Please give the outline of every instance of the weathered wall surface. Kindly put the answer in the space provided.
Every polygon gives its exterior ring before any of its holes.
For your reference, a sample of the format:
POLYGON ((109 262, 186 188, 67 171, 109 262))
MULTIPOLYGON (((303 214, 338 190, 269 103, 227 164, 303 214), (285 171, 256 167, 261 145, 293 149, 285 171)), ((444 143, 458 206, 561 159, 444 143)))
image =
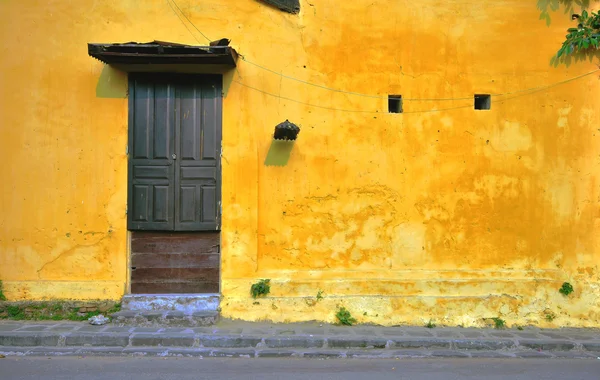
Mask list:
POLYGON ((243 56, 236 71, 225 76, 223 143, 222 314, 230 318, 288 320, 333 320, 337 305, 347 307, 360 322, 420 324, 431 319, 440 323, 478 325, 483 318, 502 317, 507 323, 600 326, 598 168, 600 109, 598 72, 557 86, 548 86, 598 69, 594 60, 552 67, 549 62, 570 22, 562 13, 555 13, 550 28, 541 21, 534 2, 511 0, 489 2, 424 0, 416 7, 412 1, 303 1, 300 15, 287 14, 253 0, 175 1, 83 1, 75 3, 63 1, 1 1, 0 90, 0 148, 8 162, 0 168, 0 274, 10 298, 119 298, 127 286, 126 173, 127 112, 125 75, 104 67, 86 54, 86 43, 163 40, 194 44, 206 43, 194 26, 212 39, 228 37, 243 56), (287 118, 303 127, 286 167, 264 166, 274 126, 287 118), (256 302, 248 296, 250 285, 261 278, 271 278, 272 288, 269 298, 256 302), (491 111, 473 111, 474 93, 494 93, 491 111), (387 114, 387 94, 404 96, 404 114, 387 114), (327 90, 282 77, 276 73, 329 87, 381 97, 367 97, 327 90), (567 299, 557 292, 564 280, 573 284, 576 292, 567 299), (319 289, 325 298, 315 300, 319 289), (557 315, 551 323, 545 315, 557 315))

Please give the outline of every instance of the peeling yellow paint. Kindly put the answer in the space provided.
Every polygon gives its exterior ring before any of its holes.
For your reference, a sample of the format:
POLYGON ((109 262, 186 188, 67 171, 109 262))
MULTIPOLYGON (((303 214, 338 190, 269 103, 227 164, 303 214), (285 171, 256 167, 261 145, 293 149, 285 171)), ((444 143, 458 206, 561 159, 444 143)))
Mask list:
MULTIPOLYGON (((600 130, 599 80, 597 74, 545 89, 539 88, 598 69, 592 61, 557 67, 548 64, 571 22, 558 11, 550 28, 540 19, 535 5, 518 0, 486 2, 423 0, 417 8, 410 0, 388 2, 315 0, 298 15, 288 15, 254 0, 216 0, 209 2, 180 0, 176 2, 198 29, 211 38, 227 37, 245 58, 226 78, 223 117, 222 313, 226 317, 274 321, 334 320, 336 306, 345 305, 360 322, 385 324, 422 323, 481 325, 484 318, 501 317, 511 324, 600 326, 600 187, 600 130), (285 166, 264 166, 274 126, 287 118, 303 128, 285 166), (271 278, 272 295, 255 305, 249 294, 250 285, 261 278, 271 278), (472 95, 493 93, 491 111, 474 111, 472 95), (387 94, 402 94, 404 114, 387 114, 387 94), (365 97, 309 86, 286 76, 337 89, 379 96, 365 97), (577 289, 568 299, 557 292, 565 280, 577 289), (543 315, 549 310, 558 316, 551 324, 543 315), (262 70, 248 61, 265 66, 276 73, 262 70), (318 290, 325 292, 323 300, 315 300, 318 290)), ((9 299, 67 298, 120 298, 127 289, 126 170, 127 121, 126 76, 87 56, 85 43, 163 40, 193 44, 206 43, 190 24, 187 29, 164 0, 106 2, 0 1, 0 35, 9 36, 20 30, 19 38, 5 38, 0 56, 0 150, 8 160, 0 168, 0 273, 9 299)))

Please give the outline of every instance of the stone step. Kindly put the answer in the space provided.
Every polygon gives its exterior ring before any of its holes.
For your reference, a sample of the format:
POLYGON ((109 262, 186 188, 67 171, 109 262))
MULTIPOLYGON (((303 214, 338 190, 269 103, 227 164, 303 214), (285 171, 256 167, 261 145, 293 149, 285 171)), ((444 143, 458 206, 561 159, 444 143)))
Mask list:
POLYGON ((141 312, 160 311, 174 311, 181 312, 185 314, 192 314, 198 312, 216 312, 219 308, 220 297, 219 294, 132 294, 130 295, 125 295, 122 300, 122 310, 127 311, 137 311, 141 312))
POLYGON ((139 310, 123 310, 112 315, 112 324, 118 326, 130 326, 149 327, 158 326, 187 327, 208 326, 217 322, 219 315, 218 311, 194 311, 192 312, 156 310, 151 311, 139 310))

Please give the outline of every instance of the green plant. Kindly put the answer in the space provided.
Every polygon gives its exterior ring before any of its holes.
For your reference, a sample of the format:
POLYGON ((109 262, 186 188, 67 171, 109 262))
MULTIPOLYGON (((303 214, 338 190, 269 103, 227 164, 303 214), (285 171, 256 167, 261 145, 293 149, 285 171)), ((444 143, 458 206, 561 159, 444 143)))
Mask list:
POLYGON ((5 301, 7 300, 3 292, 3 284, 1 280, 0 281, 0 301, 5 301))
POLYGON ((494 323, 494 328, 498 329, 502 329, 506 327, 506 324, 504 320, 498 317, 494 317, 496 318, 492 318, 492 320, 494 323))
POLYGON ((573 286, 569 283, 568 282, 564 282, 559 290, 559 292, 565 296, 567 296, 571 294, 574 290, 573 286))
POLYGON ((517 330, 522 331, 525 329, 521 326, 517 326, 517 330))
POLYGON ((18 306, 10 305, 6 307, 6 311, 8 315, 9 318, 16 320, 22 320, 26 317, 24 312, 22 308, 18 306))
POLYGON ((251 289, 250 291, 253 298, 255 298, 265 296, 270 293, 270 279, 262 279, 257 282, 258 283, 252 284, 251 289))
POLYGON ((323 296, 324 292, 322 290, 318 290, 316 297, 317 301, 319 301, 323 299, 324 298, 323 296))
POLYGON ((431 320, 429 320, 425 326, 427 328, 431 329, 436 327, 436 324, 431 320))
POLYGON ((559 58, 563 55, 569 55, 578 52, 583 52, 591 48, 596 49, 600 48, 600 13, 596 12, 588 12, 587 10, 583 10, 581 14, 573 14, 572 19, 577 21, 577 28, 569 28, 567 31, 566 39, 557 53, 556 57, 559 58))
POLYGON ((344 307, 340 307, 336 313, 336 317, 341 325, 352 326, 355 322, 356 324, 356 319, 352 317, 351 313, 344 307))
POLYGON ((556 314, 551 311, 546 311, 545 314, 545 318, 548 322, 552 322, 556 317, 556 314))

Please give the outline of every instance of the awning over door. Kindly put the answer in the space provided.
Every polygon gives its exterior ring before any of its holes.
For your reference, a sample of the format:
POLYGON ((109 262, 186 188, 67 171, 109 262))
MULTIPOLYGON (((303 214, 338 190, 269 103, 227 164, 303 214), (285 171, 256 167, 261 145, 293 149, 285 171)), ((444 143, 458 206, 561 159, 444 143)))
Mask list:
POLYGON ((217 46, 228 43, 227 39, 215 42, 215 46, 198 46, 186 45, 168 42, 154 41, 147 43, 138 43, 134 42, 105 44, 99 43, 88 43, 88 54, 93 57, 122 71, 131 72, 170 72, 193 73, 223 73, 236 67, 238 55, 234 49, 228 46, 217 46))

